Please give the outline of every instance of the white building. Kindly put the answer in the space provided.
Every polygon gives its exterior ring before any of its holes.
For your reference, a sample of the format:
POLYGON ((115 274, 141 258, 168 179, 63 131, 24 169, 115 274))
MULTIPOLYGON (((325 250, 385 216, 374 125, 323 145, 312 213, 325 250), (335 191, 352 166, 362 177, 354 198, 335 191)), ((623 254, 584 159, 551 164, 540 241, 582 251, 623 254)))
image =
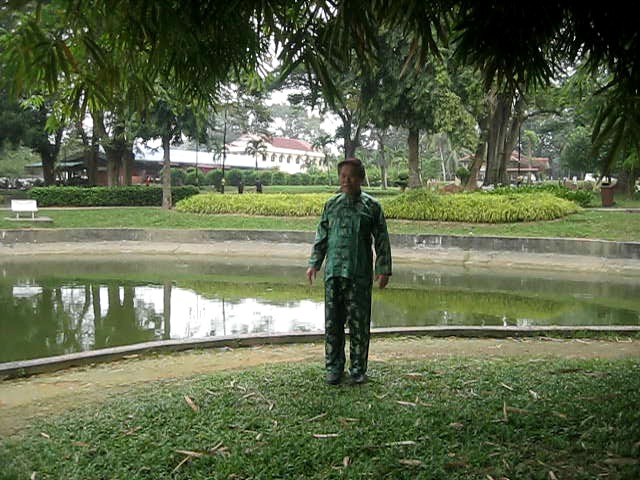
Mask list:
MULTIPOLYGON (((225 169, 237 168, 244 169, 256 169, 256 163, 259 170, 273 169, 292 174, 306 172, 312 165, 322 169, 326 169, 324 153, 316 150, 306 141, 281 137, 262 138, 265 146, 264 154, 252 155, 245 153, 250 141, 261 137, 248 134, 244 134, 234 141, 226 145, 226 152, 225 169)), ((170 155, 171 165, 175 167, 197 167, 203 171, 222 168, 223 159, 221 154, 216 155, 212 152, 180 149, 181 148, 171 148, 170 155)), ((163 147, 154 148, 138 144, 134 150, 136 161, 146 163, 163 163, 163 147)))
POLYGON ((276 169, 290 174, 306 172, 312 165, 325 170, 325 154, 316 150, 306 141, 281 137, 263 138, 266 153, 255 156, 246 153, 247 147, 252 140, 258 140, 262 137, 248 134, 244 134, 234 141, 227 145, 227 151, 225 167, 248 168, 256 168, 256 162, 258 169, 276 169))

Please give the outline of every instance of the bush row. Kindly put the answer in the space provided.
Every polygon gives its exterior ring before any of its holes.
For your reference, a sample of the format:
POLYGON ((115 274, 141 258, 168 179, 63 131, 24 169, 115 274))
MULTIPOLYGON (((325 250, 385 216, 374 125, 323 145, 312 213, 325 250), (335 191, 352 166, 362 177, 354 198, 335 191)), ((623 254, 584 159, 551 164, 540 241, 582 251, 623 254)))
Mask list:
POLYGON ((533 185, 522 185, 518 187, 497 187, 493 190, 484 192, 484 193, 498 195, 508 195, 524 193, 539 193, 544 192, 549 193, 558 197, 572 201, 583 207, 589 206, 593 197, 591 192, 587 190, 573 190, 561 185, 550 183, 544 183, 533 185))
POLYGON ((470 193, 451 195, 439 195, 423 190, 415 190, 388 200, 383 203, 387 218, 478 223, 507 223, 556 219, 578 211, 580 207, 568 200, 559 198, 549 193, 488 195, 481 193, 470 193))
POLYGON ((242 195, 225 195, 214 193, 207 193, 187 198, 176 205, 176 211, 203 214, 238 214, 272 216, 317 216, 321 214, 324 203, 332 194, 258 194, 250 193, 242 195))
MULTIPOLYGON (((337 177, 333 172, 329 173, 322 172, 315 174, 301 173, 291 174, 279 171, 263 170, 256 171, 250 170, 230 169, 225 172, 225 182, 227 186, 237 186, 241 180, 246 185, 254 185, 258 179, 264 186, 277 185, 329 185, 330 175, 333 183, 337 183, 337 177)), ((182 169, 173 168, 171 171, 172 185, 212 185, 219 189, 222 178, 222 170, 212 170, 204 174, 201 172, 196 172, 196 168, 182 169)))
MULTIPOLYGON (((162 202, 162 186, 144 186, 138 185, 136 186, 106 187, 33 187, 29 193, 30 198, 37 200, 39 206, 45 207, 50 206, 160 206, 162 202)), ((192 186, 172 187, 172 200, 174 204, 182 200, 199 193, 199 188, 192 186)))
MULTIPOLYGON (((563 217, 580 209, 574 202, 558 198, 548 193, 532 194, 488 195, 477 193, 454 195, 439 195, 422 190, 416 190, 394 197, 380 200, 388 219, 424 220, 478 223, 506 223, 527 221, 548 220, 563 217)), ((332 195, 326 194, 270 194, 222 195, 213 193, 194 196, 179 202, 176 207, 177 211, 204 214, 240 214, 274 216, 317 216, 321 214, 324 202, 332 195)))

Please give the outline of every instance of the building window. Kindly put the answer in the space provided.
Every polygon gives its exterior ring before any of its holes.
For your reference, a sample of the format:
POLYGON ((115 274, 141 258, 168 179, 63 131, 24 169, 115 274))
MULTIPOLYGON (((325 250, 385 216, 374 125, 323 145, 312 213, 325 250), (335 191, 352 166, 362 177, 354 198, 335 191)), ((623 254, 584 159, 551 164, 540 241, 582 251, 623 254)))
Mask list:
POLYGON ((287 158, 287 163, 291 163, 291 155, 288 155, 287 158))
POLYGON ((280 155, 279 159, 279 163, 282 163, 283 161, 283 159, 284 155, 280 155))
POLYGON ((266 154, 262 154, 262 161, 265 162, 266 162, 266 154))
POLYGON ((300 164, 300 157, 298 156, 296 156, 296 164, 300 164))
POLYGON ((271 162, 275 162, 276 158, 276 156, 277 155, 273 154, 271 156, 271 162))

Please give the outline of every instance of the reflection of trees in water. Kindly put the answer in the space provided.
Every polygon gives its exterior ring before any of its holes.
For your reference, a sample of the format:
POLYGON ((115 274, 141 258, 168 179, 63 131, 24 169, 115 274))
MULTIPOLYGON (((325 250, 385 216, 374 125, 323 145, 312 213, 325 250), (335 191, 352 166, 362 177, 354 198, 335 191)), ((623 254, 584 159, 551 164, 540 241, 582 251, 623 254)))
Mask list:
POLYGON ((433 289, 429 290, 397 289, 392 288, 374 296, 372 321, 375 326, 472 325, 502 326, 549 325, 639 325, 640 317, 637 311, 590 304, 572 296, 551 299, 512 293, 433 289))
POLYGON ((93 322, 101 327, 96 329, 94 348, 103 348, 152 340, 156 338, 155 326, 161 322, 158 315, 139 315, 139 308, 137 311, 134 304, 135 294, 135 286, 129 285, 110 284, 106 286, 108 303, 106 314, 93 322))
MULTIPOLYGON (((80 285, 52 287, 46 283, 24 282, 33 287, 33 293, 23 297, 13 297, 13 283, 0 283, 0 362, 49 356, 75 352, 93 348, 102 348, 151 340, 157 337, 156 332, 163 323, 163 318, 155 313, 154 307, 135 301, 135 286, 114 284, 102 285, 91 283, 80 285), (107 305, 102 305, 101 293, 106 290, 107 305)), ((170 287, 165 292, 165 304, 170 301, 170 287)), ((170 327, 167 315, 163 326, 169 331, 170 327)))
POLYGON ((167 340, 171 338, 171 299, 172 285, 171 281, 165 280, 163 286, 163 333, 162 338, 167 340))

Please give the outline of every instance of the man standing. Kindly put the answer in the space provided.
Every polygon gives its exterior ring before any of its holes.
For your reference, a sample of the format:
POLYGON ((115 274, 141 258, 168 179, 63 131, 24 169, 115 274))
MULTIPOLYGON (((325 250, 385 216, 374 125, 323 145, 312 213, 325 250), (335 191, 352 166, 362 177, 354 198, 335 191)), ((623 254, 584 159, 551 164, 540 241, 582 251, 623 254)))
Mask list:
POLYGON ((373 278, 373 262, 372 241, 375 248, 375 275, 380 287, 385 288, 392 273, 392 265, 390 245, 384 214, 380 204, 372 197, 361 191, 361 184, 365 177, 365 168, 358 158, 348 158, 338 164, 341 193, 331 198, 325 203, 321 219, 319 223, 307 271, 308 279, 311 285, 326 256, 325 275, 325 348, 326 382, 333 385, 341 382, 345 364, 345 323, 349 327, 350 339, 350 366, 349 371, 352 381, 357 384, 363 383, 366 379, 370 331, 371 297, 373 278))

